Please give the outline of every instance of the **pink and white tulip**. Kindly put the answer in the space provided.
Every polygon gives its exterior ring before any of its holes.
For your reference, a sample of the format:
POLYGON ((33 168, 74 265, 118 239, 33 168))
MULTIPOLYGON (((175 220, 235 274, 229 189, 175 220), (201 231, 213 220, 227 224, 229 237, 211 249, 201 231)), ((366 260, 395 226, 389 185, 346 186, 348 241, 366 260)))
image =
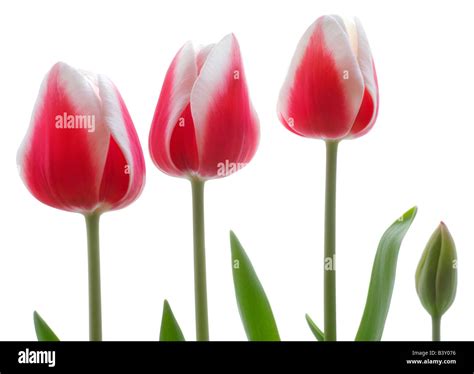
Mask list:
POLYGON ((105 76, 77 70, 64 63, 57 63, 47 74, 42 84, 32 116, 29 130, 18 153, 17 161, 23 181, 33 195, 42 202, 56 208, 85 214, 98 213, 124 207, 132 202, 139 196, 145 182, 145 166, 142 150, 133 124, 122 97, 112 82, 105 76))
POLYGON ((337 140, 362 136, 370 130, 375 122, 378 110, 378 89, 376 73, 367 37, 358 19, 344 19, 338 15, 320 17, 309 27, 299 42, 285 81, 280 93, 278 104, 278 114, 281 121, 289 130, 304 137, 319 138, 326 140, 337 140))
POLYGON ((259 121, 250 100, 238 42, 233 34, 223 38, 219 43, 196 49, 189 41, 180 49, 171 64, 166 75, 153 120, 149 138, 149 146, 152 159, 159 169, 172 176, 192 178, 196 177, 204 180, 221 177, 231 173, 250 161, 256 151, 259 138, 259 121), (222 174, 222 165, 232 165, 222 174))

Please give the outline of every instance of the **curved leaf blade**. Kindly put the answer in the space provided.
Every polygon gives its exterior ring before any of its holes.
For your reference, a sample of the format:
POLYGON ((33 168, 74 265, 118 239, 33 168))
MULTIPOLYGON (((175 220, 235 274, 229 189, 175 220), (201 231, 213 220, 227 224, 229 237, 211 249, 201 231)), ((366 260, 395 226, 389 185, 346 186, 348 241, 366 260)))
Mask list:
POLYGON ((160 341, 185 341, 185 339, 181 329, 177 321, 167 300, 164 300, 163 311, 160 332, 160 341))
POLYGON ((374 261, 368 293, 367 299, 363 315, 356 337, 356 341, 377 341, 381 340, 390 305, 395 280, 398 255, 401 244, 404 237, 411 225, 417 213, 417 208, 413 207, 405 213, 388 228, 383 235, 380 241, 374 261))
POLYGON ((36 334, 38 341, 60 341, 59 339, 49 326, 43 319, 35 310, 33 315, 34 321, 34 323, 36 334))
POLYGON ((325 339, 324 333, 322 331, 314 322, 308 314, 306 314, 305 317, 308 325, 313 334, 319 342, 320 341, 324 341, 325 339))
POLYGON ((233 276, 235 292, 241 319, 249 341, 280 341, 279 333, 269 301, 250 260, 235 234, 231 230, 230 237, 233 276))

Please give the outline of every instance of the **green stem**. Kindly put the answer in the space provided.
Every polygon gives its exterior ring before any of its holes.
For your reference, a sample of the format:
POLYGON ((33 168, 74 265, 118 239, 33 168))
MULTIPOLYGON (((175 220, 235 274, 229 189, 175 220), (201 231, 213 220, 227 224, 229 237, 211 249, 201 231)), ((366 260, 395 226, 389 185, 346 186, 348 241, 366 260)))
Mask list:
POLYGON ((102 335, 101 302, 100 269, 99 231, 99 226, 100 214, 96 213, 93 213, 85 216, 87 229, 88 251, 88 269, 89 291, 89 331, 90 341, 102 341, 102 335))
POLYGON ((440 341, 441 339, 441 317, 432 317, 432 341, 440 341))
POLYGON ((336 330, 336 261, 335 255, 336 253, 336 186, 337 164, 337 155, 338 141, 326 141, 326 180, 325 203, 325 220, 324 243, 324 332, 326 341, 335 341, 337 337, 336 330))
POLYGON ((196 341, 209 341, 208 313, 207 302, 206 268, 205 247, 204 212, 204 181, 196 178, 191 179, 192 189, 193 211, 194 258, 194 272, 195 296, 196 341))

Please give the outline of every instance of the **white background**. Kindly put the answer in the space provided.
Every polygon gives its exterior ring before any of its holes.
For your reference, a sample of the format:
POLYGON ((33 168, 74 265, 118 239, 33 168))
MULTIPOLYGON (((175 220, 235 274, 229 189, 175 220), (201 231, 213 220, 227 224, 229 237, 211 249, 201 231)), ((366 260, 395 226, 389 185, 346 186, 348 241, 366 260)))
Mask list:
POLYGON ((0 3, 0 157, 2 164, 0 203, 0 340, 35 340, 32 313, 36 308, 64 341, 88 339, 87 275, 85 225, 80 215, 59 211, 38 203, 27 191, 16 172, 16 151, 25 133, 42 77, 58 59, 80 68, 106 74, 118 85, 136 126, 147 162, 147 183, 141 197, 130 207, 103 215, 101 223, 104 340, 158 340, 163 299, 168 298, 187 339, 194 339, 194 315, 190 186, 186 180, 169 177, 154 167, 148 154, 148 132, 165 73, 175 53, 187 39, 206 44, 220 40, 226 34, 233 31, 240 42, 251 96, 261 121, 261 143, 255 158, 245 169, 225 179, 206 183, 206 217, 210 327, 212 340, 245 340, 233 292, 228 231, 234 229, 249 254, 271 301, 283 340, 313 340, 303 315, 308 312, 321 327, 323 322, 322 287, 323 270, 324 142, 294 136, 279 123, 275 109, 279 90, 298 40, 309 25, 320 15, 335 13, 358 16, 365 27, 374 57, 380 85, 380 113, 374 129, 365 137, 341 143, 339 152, 337 260, 339 339, 353 340, 364 308, 372 262, 380 236, 399 215, 416 204, 420 211, 402 246, 392 303, 383 338, 387 340, 429 340, 431 321, 417 298, 413 276, 424 245, 441 219, 446 222, 457 244, 459 263, 458 297, 443 319, 442 337, 447 340, 473 340, 474 235, 472 213, 474 209, 473 125, 472 120, 474 73, 472 10, 467 1, 454 3, 427 1, 208 1, 80 1, 21 1, 0 3))

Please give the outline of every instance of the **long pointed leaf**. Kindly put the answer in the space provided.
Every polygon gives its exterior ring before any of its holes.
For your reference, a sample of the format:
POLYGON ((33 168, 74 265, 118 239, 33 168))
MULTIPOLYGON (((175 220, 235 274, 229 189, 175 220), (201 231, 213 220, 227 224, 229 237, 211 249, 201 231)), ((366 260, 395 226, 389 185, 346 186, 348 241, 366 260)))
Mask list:
POLYGON ((235 234, 231 230, 230 237, 232 259, 232 263, 234 286, 241 319, 249 341, 279 341, 280 339, 277 327, 269 301, 254 269, 248 257, 235 234))
POLYGON ((34 313, 34 324, 37 337, 38 341, 59 341, 59 339, 49 326, 43 319, 35 310, 34 313))
POLYGON ((313 334, 319 342, 320 341, 324 341, 325 339, 324 333, 319 328, 313 321, 307 313, 305 316, 307 323, 313 334))
POLYGON ((164 300, 162 320, 161 324, 160 335, 160 341, 185 341, 183 334, 179 325, 175 317, 167 300, 164 300))
POLYGON ((413 207, 389 227, 381 238, 374 261, 367 299, 362 319, 356 337, 356 341, 379 341, 382 336, 390 305, 395 280, 398 255, 401 244, 404 237, 416 216, 417 208, 413 207))

